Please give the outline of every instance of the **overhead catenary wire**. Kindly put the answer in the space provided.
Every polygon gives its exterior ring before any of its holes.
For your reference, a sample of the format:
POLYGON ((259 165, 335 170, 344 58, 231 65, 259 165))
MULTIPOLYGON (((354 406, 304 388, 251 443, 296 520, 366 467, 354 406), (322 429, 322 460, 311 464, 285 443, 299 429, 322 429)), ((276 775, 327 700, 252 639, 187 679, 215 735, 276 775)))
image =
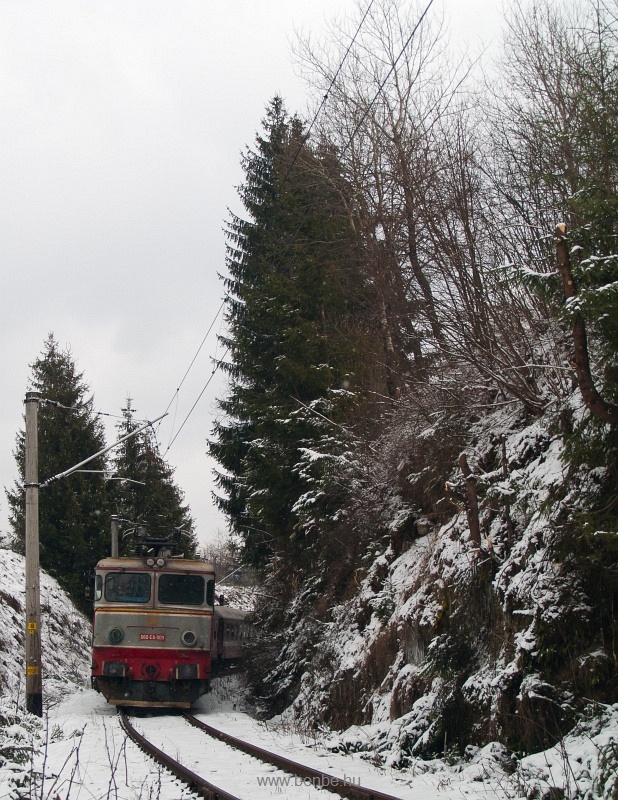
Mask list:
MULTIPOLYGON (((312 130, 323 108, 353 46, 375 0, 371 0, 354 34, 339 65, 332 78, 329 86, 313 118, 305 135, 299 145, 280 186, 280 192, 285 184, 298 158, 303 147, 308 140, 312 130)), ((163 456, 167 454, 197 405, 220 366, 221 361, 229 350, 226 350, 221 360, 217 361, 209 378, 175 435, 170 440, 163 456)), ((189 373, 226 301, 224 299, 203 340, 165 411, 168 411, 176 398, 184 381, 189 373)))
MULTIPOLYGON (((375 0, 371 0, 351 41, 333 77, 316 113, 313 118, 306 134, 300 143, 279 187, 279 193, 283 189, 303 147, 306 143, 318 117, 330 95, 332 89, 367 17, 375 0)), ((340 153, 346 153, 375 103, 424 20, 435 0, 430 0, 417 21, 388 72, 380 84, 377 91, 365 110, 360 120, 340 153)), ((287 252, 297 239, 299 231, 308 217, 308 212, 304 216, 292 237, 292 241, 286 247, 287 252)), ((208 382, 210 382, 220 363, 218 362, 208 382)), ((200 395, 202 395, 206 388, 205 386, 200 395)))
POLYGON ((166 409, 166 413, 168 411, 173 403, 186 379, 202 349, 210 333, 222 311, 225 304, 225 300, 223 300, 198 348, 175 391, 173 396, 166 409))
MULTIPOLYGON (((298 158, 303 147, 306 143, 319 115, 328 99, 337 79, 352 48, 375 1, 371 0, 345 53, 313 118, 305 135, 299 145, 279 187, 279 192, 283 188, 298 158)), ((424 20, 435 0, 430 0, 416 23, 386 75, 380 84, 377 91, 365 110, 362 116, 341 152, 343 154, 348 150, 361 127, 385 86, 424 20)), ((206 383, 184 419, 178 430, 170 441, 163 456, 167 454, 187 422, 219 368, 223 359, 229 350, 228 347, 221 359, 217 361, 206 383)), ((168 411, 178 394, 182 385, 194 364, 215 322, 225 305, 226 299, 224 299, 203 340, 185 373, 166 410, 168 411)), ((297 236, 301 224, 292 239, 297 236)))
POLYGON ((293 159, 286 172, 280 186, 279 191, 282 190, 299 156, 302 149, 308 141, 312 130, 324 106, 327 101, 339 75, 365 21, 375 0, 371 0, 364 14, 354 35, 351 40, 341 61, 332 78, 328 87, 303 139, 299 144, 293 159))
POLYGON ((430 9, 433 4, 434 0, 429 0, 427 5, 393 63, 390 68, 385 77, 380 84, 376 93, 362 115, 360 120, 351 135, 346 145, 341 152, 341 154, 345 153, 352 143, 376 101, 396 68, 398 63, 412 41, 418 29, 424 20, 430 9))
MULTIPOLYGON (((189 374, 197 359, 207 339, 222 311, 225 305, 225 298, 221 303, 192 359, 176 389, 165 411, 168 412, 175 400, 177 400, 180 390, 189 374)), ((175 411, 170 437, 170 441, 165 452, 168 452, 174 439, 171 439, 175 423, 176 415, 175 411)), ((155 439, 158 432, 159 428, 155 432, 155 439)), ((212 379, 214 372, 213 373, 208 380, 212 379)))
MULTIPOLYGON (((125 419, 124 416, 101 411, 96 411, 89 408, 88 404, 79 404, 71 406, 64 405, 59 401, 46 398, 42 398, 40 402, 43 405, 47 405, 64 410, 75 411, 80 411, 84 410, 89 411, 94 416, 105 416, 117 419, 125 419)), ((150 421, 146 419, 137 419, 134 421, 146 423, 150 421)))
POLYGON ((219 368, 229 349, 228 347, 219 361, 217 361, 209 377, 197 398, 174 436, 168 445, 162 457, 165 457, 188 420, 202 397, 219 368))

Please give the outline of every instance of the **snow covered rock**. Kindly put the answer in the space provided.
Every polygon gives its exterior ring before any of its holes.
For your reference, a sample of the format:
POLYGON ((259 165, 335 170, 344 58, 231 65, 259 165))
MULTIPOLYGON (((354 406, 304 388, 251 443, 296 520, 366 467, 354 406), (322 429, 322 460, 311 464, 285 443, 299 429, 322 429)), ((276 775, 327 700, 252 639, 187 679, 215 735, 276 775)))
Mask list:
MULTIPOLYGON (((89 678, 91 626, 89 622, 74 606, 68 596, 59 586, 56 580, 41 571, 41 615, 43 682, 44 703, 54 701, 61 696, 74 690, 76 686, 86 686, 89 678)), ((24 690, 25 584, 23 556, 8 550, 0 549, 0 697, 11 698, 16 706, 24 690)))

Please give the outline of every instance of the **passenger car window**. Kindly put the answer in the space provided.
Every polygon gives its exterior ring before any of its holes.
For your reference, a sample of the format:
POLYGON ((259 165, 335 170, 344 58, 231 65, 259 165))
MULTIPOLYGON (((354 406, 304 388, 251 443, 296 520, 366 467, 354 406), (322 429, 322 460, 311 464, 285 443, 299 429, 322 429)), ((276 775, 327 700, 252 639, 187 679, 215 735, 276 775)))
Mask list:
POLYGON ((151 576, 146 573, 141 573, 120 572, 118 573, 108 573, 105 577, 105 600, 113 602, 122 602, 145 603, 150 600, 151 590, 151 576))
POLYGON ((203 605, 205 597, 205 581, 203 576, 199 575, 165 574, 161 574, 159 578, 158 587, 158 601, 163 604, 186 605, 203 605))

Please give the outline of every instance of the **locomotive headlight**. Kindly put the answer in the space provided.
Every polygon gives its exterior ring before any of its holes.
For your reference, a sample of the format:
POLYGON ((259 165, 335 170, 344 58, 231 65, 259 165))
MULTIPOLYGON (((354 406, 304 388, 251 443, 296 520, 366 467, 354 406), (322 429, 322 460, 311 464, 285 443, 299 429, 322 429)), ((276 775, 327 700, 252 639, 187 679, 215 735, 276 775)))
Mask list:
POLYGON ((165 560, 162 558, 157 558, 156 563, 157 566, 159 567, 163 567, 165 564, 165 560))
POLYGON ((124 633, 120 628, 114 627, 108 631, 107 637, 111 644, 119 644, 124 637, 124 633))
POLYGON ((181 640, 184 645, 188 647, 194 647, 197 643, 197 635, 192 631, 188 630, 183 632, 181 636, 181 640))
POLYGON ((146 564, 151 567, 152 567, 155 565, 155 561, 153 558, 149 558, 146 560, 146 564))

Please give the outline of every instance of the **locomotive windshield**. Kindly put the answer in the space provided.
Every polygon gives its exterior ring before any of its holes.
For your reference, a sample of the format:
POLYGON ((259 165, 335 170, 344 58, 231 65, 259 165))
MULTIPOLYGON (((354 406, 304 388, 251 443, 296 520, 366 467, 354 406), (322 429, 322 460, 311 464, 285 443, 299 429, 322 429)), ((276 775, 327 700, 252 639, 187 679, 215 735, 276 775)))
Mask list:
POLYGON ((138 572, 134 573, 128 572, 120 572, 116 573, 112 572, 107 574, 105 578, 105 600, 113 602, 123 602, 146 603, 150 600, 151 592, 151 577, 148 573, 138 572))
POLYGON ((203 605, 205 597, 205 580, 203 576, 199 575, 175 574, 161 574, 159 578, 158 587, 158 601, 163 604, 184 605, 203 605))

